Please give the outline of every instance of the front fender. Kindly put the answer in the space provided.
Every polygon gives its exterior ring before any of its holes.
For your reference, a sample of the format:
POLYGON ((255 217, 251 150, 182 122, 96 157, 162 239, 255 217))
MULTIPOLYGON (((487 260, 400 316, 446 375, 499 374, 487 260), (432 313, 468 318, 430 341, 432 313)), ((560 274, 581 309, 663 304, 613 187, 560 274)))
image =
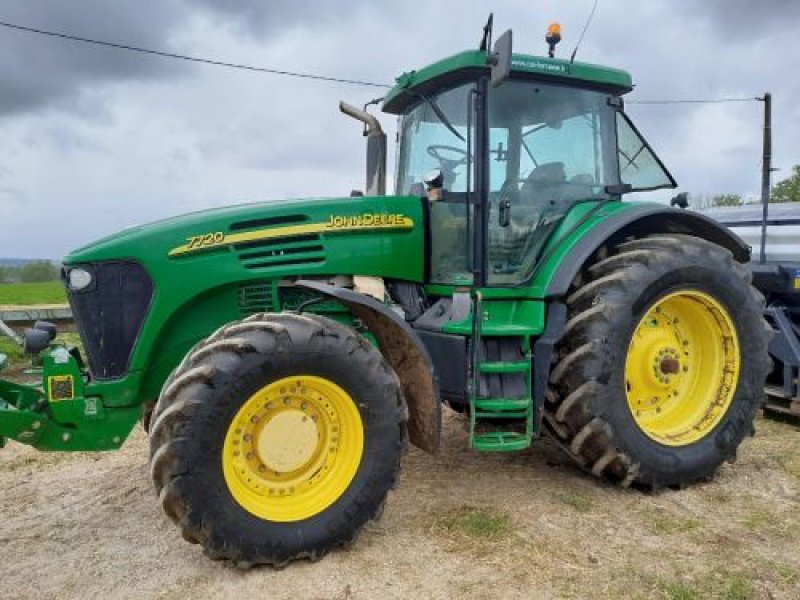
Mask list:
POLYGON ((367 327, 375 337, 381 351, 398 376, 409 411, 408 427, 410 442, 425 451, 433 453, 439 450, 441 435, 441 405, 437 380, 432 361, 427 351, 415 333, 401 317, 374 298, 343 288, 316 281, 298 280, 294 284, 333 297, 351 310, 367 327))

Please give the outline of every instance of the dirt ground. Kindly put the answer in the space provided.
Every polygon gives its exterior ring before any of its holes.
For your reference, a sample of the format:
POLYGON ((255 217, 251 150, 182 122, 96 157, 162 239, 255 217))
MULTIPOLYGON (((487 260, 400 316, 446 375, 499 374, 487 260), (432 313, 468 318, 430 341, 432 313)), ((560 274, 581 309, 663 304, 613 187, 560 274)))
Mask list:
POLYGON ((788 425, 760 420, 756 437, 743 443, 737 464, 724 466, 715 480, 689 489, 649 495, 605 486, 571 468, 545 440, 524 454, 490 455, 466 452, 466 436, 460 416, 447 412, 445 449, 435 458, 413 448, 406 458, 399 487, 391 494, 382 520, 367 527, 354 546, 331 554, 318 563, 297 562, 282 570, 261 568, 246 572, 205 558, 199 548, 184 542, 157 505, 146 469, 147 440, 138 427, 121 452, 102 454, 46 454, 12 443, 0 452, 0 578, 3 598, 302 598, 336 600, 387 598, 800 598, 800 431, 788 425))

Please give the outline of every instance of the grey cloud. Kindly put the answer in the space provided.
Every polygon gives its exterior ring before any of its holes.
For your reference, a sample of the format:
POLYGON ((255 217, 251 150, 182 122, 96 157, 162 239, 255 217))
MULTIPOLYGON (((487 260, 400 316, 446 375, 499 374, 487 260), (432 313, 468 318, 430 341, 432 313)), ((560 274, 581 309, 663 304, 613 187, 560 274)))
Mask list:
MULTIPOLYGON (((584 59, 621 67, 631 71, 637 86, 630 99, 674 99, 760 96, 765 90, 774 92, 775 162, 797 163, 797 144, 791 139, 799 124, 794 100, 800 92, 800 81, 790 75, 797 54, 789 51, 795 42, 800 2, 740 2, 736 0, 663 1, 640 3, 634 11, 628 3, 604 3, 595 26, 609 42, 601 40, 592 57, 584 53, 584 59)), ((674 105, 640 106, 629 104, 627 109, 676 176, 684 191, 703 193, 733 191, 750 196, 758 195, 760 181, 760 140, 763 105, 757 102, 714 105, 674 105)))
MULTIPOLYGON (((145 3, 116 0, 84 0, 79 3, 56 0, 9 0, 0 10, 0 20, 40 29, 53 30, 77 36, 160 50, 181 52, 170 43, 170 38, 198 14, 210 15, 219 25, 232 25, 250 38, 264 39, 267 35, 285 32, 296 25, 331 24, 347 17, 362 1, 304 3, 287 0, 167 0, 145 3)), ((80 93, 82 89, 104 83, 134 80, 171 78, 192 73, 197 66, 119 49, 105 48, 67 40, 0 28, 0 81, 4 82, 0 100, 0 117, 33 111, 56 104, 69 113, 80 109, 80 93)))
MULTIPOLYGON (((46 37, 0 27, 0 80, 2 84, 0 95, 0 117, 30 111, 62 101, 74 101, 82 88, 102 82, 161 77, 173 77, 182 70, 186 71, 190 66, 163 59, 158 59, 122 50, 114 50, 61 39, 46 37)), ((54 0, 38 1, 12 0, 4 3, 0 12, 1 20, 41 29, 51 29, 83 37, 114 41, 134 45, 168 49, 166 42, 171 29, 185 17, 182 4, 174 0, 150 3, 146 10, 138 3, 118 1, 88 0, 77 3, 54 0)))
POLYGON ((241 31, 255 37, 261 37, 267 34, 280 33, 300 24, 305 25, 323 22, 333 22, 345 19, 364 2, 364 0, 308 1, 301 2, 290 0, 194 0, 193 5, 199 6, 216 15, 236 24, 241 31))
POLYGON ((796 0, 695 0, 689 3, 675 3, 676 7, 680 7, 685 18, 691 19, 695 9, 701 15, 706 15, 715 29, 728 38, 729 42, 767 38, 776 32, 796 29, 800 18, 800 3, 796 0))

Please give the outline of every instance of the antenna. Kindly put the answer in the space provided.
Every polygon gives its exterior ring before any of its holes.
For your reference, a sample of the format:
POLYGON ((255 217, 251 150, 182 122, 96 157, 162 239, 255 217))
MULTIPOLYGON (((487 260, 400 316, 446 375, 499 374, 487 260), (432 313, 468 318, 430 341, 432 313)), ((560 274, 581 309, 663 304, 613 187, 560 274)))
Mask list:
POLYGON ((486 24, 483 29, 483 35, 482 40, 480 44, 479 50, 489 52, 491 47, 492 38, 493 20, 493 13, 490 13, 486 24))
POLYGON ((588 18, 570 58, 570 63, 574 63, 577 52, 586 32, 588 29, 593 19, 594 15, 596 11, 599 0, 594 0, 594 3, 588 18))

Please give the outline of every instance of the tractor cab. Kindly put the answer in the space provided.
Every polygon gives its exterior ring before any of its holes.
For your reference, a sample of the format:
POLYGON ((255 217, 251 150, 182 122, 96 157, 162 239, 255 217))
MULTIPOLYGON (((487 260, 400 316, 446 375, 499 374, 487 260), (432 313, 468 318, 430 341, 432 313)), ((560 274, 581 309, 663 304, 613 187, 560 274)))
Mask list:
POLYGON ((401 76, 384 100, 384 112, 399 114, 396 184, 397 195, 419 195, 428 197, 430 222, 429 283, 450 285, 515 286, 528 282, 552 233, 577 204, 619 199, 622 193, 676 186, 674 180, 622 110, 622 95, 632 89, 631 77, 623 71, 557 59, 510 54, 510 38, 503 47, 495 52, 467 51, 401 76))

